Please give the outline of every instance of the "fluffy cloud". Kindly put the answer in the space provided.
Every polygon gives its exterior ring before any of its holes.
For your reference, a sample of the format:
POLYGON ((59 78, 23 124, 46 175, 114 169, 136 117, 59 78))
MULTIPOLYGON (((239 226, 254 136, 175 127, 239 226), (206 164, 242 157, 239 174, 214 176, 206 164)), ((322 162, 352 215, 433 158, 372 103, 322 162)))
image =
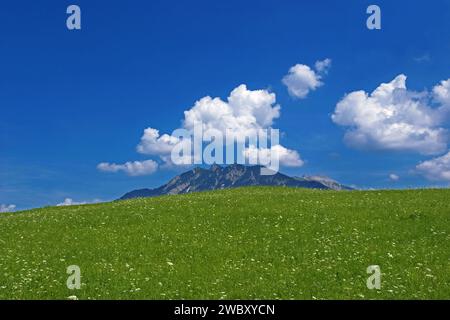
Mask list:
POLYGON ((327 58, 327 59, 320 61, 316 61, 315 65, 315 69, 320 73, 324 73, 326 74, 331 66, 331 59, 327 58))
POLYGON ((74 199, 69 198, 65 198, 63 202, 57 204, 56 206, 65 206, 80 205, 88 203, 86 202, 77 202, 72 200, 74 199))
POLYGON ((144 129, 144 133, 138 146, 137 147, 137 151, 142 154, 161 155, 165 155, 170 154, 173 147, 179 142, 178 138, 171 136, 167 134, 159 135, 159 130, 151 128, 144 129))
POLYGON ((443 156, 430 160, 425 161, 416 166, 416 170, 425 177, 430 180, 437 181, 450 181, 450 152, 449 152, 443 156))
POLYGON ((223 134, 227 128, 238 134, 244 134, 256 129, 267 128, 272 125, 274 120, 280 116, 280 106, 276 104, 276 97, 274 93, 270 93, 266 90, 248 90, 246 85, 242 84, 232 91, 225 102, 219 98, 212 98, 208 96, 197 101, 191 109, 184 112, 185 118, 183 122, 183 127, 187 129, 191 129, 197 124, 203 124, 204 130, 213 129, 220 130, 223 134))
POLYGON ((398 181, 400 178, 397 174, 390 173, 392 174, 389 175, 389 179, 394 182, 398 181))
POLYGON ((139 161, 127 162, 123 164, 108 163, 106 162, 101 163, 97 165, 98 170, 106 172, 117 172, 122 171, 131 176, 135 176, 146 175, 153 173, 158 169, 158 163, 152 160, 146 160, 144 161, 139 161))
POLYGON ((65 198, 63 202, 56 204, 56 206, 65 206, 80 205, 92 203, 98 203, 102 201, 98 199, 96 199, 90 202, 85 201, 79 202, 75 201, 71 198, 65 198))
POLYGON ((370 94, 363 91, 354 91, 344 97, 337 105, 332 118, 335 123, 348 128, 344 139, 348 145, 357 148, 389 150, 410 151, 428 155, 442 153, 447 149, 448 133, 442 125, 447 116, 449 101, 448 97, 449 81, 444 81, 433 89, 433 93, 425 92, 419 93, 407 90, 406 85, 406 76, 401 74, 388 83, 383 83, 370 94), (429 106, 436 100, 440 105, 436 107, 429 106))
MULTIPOLYGON (((238 140, 250 136, 257 136, 258 130, 271 128, 275 119, 280 116, 280 107, 276 102, 276 95, 266 90, 250 90, 243 84, 233 89, 226 100, 217 97, 213 98, 209 96, 204 97, 194 103, 192 107, 184 112, 184 117, 181 128, 192 132, 195 127, 201 126, 203 132, 212 131, 219 133, 224 137, 228 134, 232 134, 238 140)), ((171 153, 174 146, 180 143, 191 144, 191 139, 186 139, 182 141, 176 135, 162 134, 156 128, 146 128, 136 149, 139 153, 158 158, 162 167, 169 167, 174 165, 171 160, 171 153)), ((123 171, 133 176, 153 173, 159 167, 158 162, 151 160, 140 162, 136 161, 120 164, 100 163, 97 167, 100 171, 113 172, 123 171)), ((300 166, 304 164, 297 152, 286 148, 278 144, 274 144, 270 149, 258 149, 254 147, 248 152, 247 157, 251 152, 264 157, 269 156, 272 151, 277 154, 281 165, 292 166, 300 166)), ((191 156, 185 156, 183 163, 187 164, 192 162, 191 156)))
POLYGON ((323 85, 323 83, 321 80, 323 75, 327 73, 331 65, 331 59, 326 59, 322 61, 317 61, 315 64, 315 71, 308 66, 303 64, 297 64, 291 67, 287 75, 283 77, 282 82, 287 86, 289 94, 294 97, 301 99, 305 98, 310 91, 314 91, 319 87, 323 85))
MULTIPOLYGON (((276 95, 265 90, 248 90, 246 85, 242 84, 232 91, 226 102, 219 98, 212 98, 207 96, 195 102, 194 106, 184 112, 183 129, 191 130, 197 125, 201 125, 204 131, 209 130, 217 130, 225 136, 227 130, 239 137, 253 134, 259 129, 268 129, 273 123, 274 119, 278 118, 280 114, 280 106, 276 104, 276 95)), ((137 151, 142 154, 159 156, 164 160, 166 155, 170 155, 172 148, 181 141, 176 137, 166 134, 161 135, 157 129, 151 128, 146 128, 140 142, 137 147, 137 151)))
POLYGON ((247 160, 251 163, 258 163, 264 165, 270 163, 270 157, 274 154, 278 157, 280 164, 289 167, 298 167, 303 166, 304 162, 300 157, 297 151, 288 149, 280 145, 276 145, 269 148, 258 148, 252 145, 244 150, 244 155, 247 160))
POLYGON ((433 88, 433 92, 435 100, 442 104, 442 105, 447 107, 450 106, 450 79, 446 80, 444 80, 440 82, 441 83, 433 88))
POLYGON ((17 206, 12 204, 10 205, 1 204, 0 207, 0 213, 1 213, 13 212, 15 209, 16 207, 17 206))

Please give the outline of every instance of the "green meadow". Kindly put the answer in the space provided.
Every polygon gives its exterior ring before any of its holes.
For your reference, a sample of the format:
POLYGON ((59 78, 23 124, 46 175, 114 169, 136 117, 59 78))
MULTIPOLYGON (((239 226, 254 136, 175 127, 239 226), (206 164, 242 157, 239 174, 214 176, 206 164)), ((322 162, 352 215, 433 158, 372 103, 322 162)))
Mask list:
POLYGON ((70 295, 82 299, 450 299, 450 190, 364 191, 331 191, 309 190, 280 187, 250 187, 237 189, 67 207, 49 207, 21 212, 0 214, 0 299, 67 299, 70 295), (70 265, 78 265, 81 271, 81 289, 69 290, 65 284, 69 275, 65 272, 70 265), (366 285, 368 265, 379 265, 381 270, 381 289, 368 289, 366 285))

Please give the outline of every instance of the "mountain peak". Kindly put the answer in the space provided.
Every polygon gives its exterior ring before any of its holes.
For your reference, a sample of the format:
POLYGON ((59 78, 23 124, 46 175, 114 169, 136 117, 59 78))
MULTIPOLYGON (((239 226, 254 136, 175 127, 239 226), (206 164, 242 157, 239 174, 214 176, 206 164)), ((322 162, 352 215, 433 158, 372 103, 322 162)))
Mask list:
POLYGON ((198 167, 172 178, 169 182, 155 189, 145 189, 130 191, 119 199, 127 199, 141 197, 150 197, 169 194, 179 194, 211 190, 249 186, 280 186, 306 188, 321 189, 331 189, 335 190, 350 189, 329 178, 312 176, 308 177, 292 177, 279 173, 269 176, 261 175, 261 165, 246 166, 239 164, 234 164, 226 166, 221 166, 215 163, 208 169, 198 167))
POLYGON ((213 164, 212 164, 209 170, 214 171, 212 172, 217 172, 222 170, 222 167, 215 163, 213 164))

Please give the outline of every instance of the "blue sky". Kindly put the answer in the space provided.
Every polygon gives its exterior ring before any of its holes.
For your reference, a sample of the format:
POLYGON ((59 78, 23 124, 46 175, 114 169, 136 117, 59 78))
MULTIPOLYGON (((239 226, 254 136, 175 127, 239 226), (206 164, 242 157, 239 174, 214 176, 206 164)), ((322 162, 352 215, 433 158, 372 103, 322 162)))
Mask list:
MULTIPOLYGON (((338 102, 347 94, 362 89, 369 94, 381 84, 390 82, 399 74, 407 75, 407 90, 431 93, 434 87, 450 77, 450 2, 443 0, 425 1, 135 1, 131 3, 80 0, 73 2, 59 1, 11 2, 2 5, 0 12, 0 204, 15 205, 20 209, 56 204, 69 197, 77 201, 112 200, 133 189, 158 186, 181 170, 161 169, 149 175, 130 176, 122 172, 110 173, 98 171, 97 165, 103 161, 118 163, 147 160, 148 156, 135 151, 145 128, 152 127, 169 134, 180 126, 184 111, 189 110, 197 100, 208 95, 226 100, 232 90, 243 83, 250 90, 262 89, 276 94, 276 101, 282 108, 273 126, 283 131, 282 145, 298 152, 305 163, 302 167, 287 167, 280 170, 291 175, 316 174, 327 175, 345 184, 368 188, 397 188, 448 185, 449 181, 418 173, 416 167, 420 162, 440 158, 445 152, 426 154, 420 150, 405 150, 401 148, 356 148, 343 141, 348 128, 331 120, 338 102), (331 58, 332 63, 320 86, 301 99, 290 95, 282 80, 292 66, 302 64, 313 68, 315 61, 331 58), (70 31, 66 28, 66 7, 71 4, 79 4, 82 14, 82 30, 70 31), (366 29, 366 7, 371 4, 379 4, 382 14, 382 30, 366 29), (399 181, 391 181, 389 174, 399 175, 399 181)), ((446 131, 450 122, 442 121, 438 127, 446 131)))

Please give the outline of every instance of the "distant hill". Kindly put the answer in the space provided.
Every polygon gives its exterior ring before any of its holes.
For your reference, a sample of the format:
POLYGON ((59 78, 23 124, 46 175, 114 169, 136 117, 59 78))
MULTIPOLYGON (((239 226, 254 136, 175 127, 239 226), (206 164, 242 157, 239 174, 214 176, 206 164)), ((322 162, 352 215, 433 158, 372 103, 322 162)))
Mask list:
POLYGON ((279 173, 272 175, 260 175, 261 166, 248 166, 236 164, 225 166, 221 166, 214 164, 208 169, 198 167, 184 173, 175 177, 165 184, 155 189, 140 189, 129 192, 122 196, 119 200, 144 197, 150 197, 173 194, 182 194, 186 193, 249 186, 282 186, 303 188, 316 189, 347 190, 351 190, 351 188, 340 184, 332 179, 325 177, 314 176, 292 177, 279 173))

